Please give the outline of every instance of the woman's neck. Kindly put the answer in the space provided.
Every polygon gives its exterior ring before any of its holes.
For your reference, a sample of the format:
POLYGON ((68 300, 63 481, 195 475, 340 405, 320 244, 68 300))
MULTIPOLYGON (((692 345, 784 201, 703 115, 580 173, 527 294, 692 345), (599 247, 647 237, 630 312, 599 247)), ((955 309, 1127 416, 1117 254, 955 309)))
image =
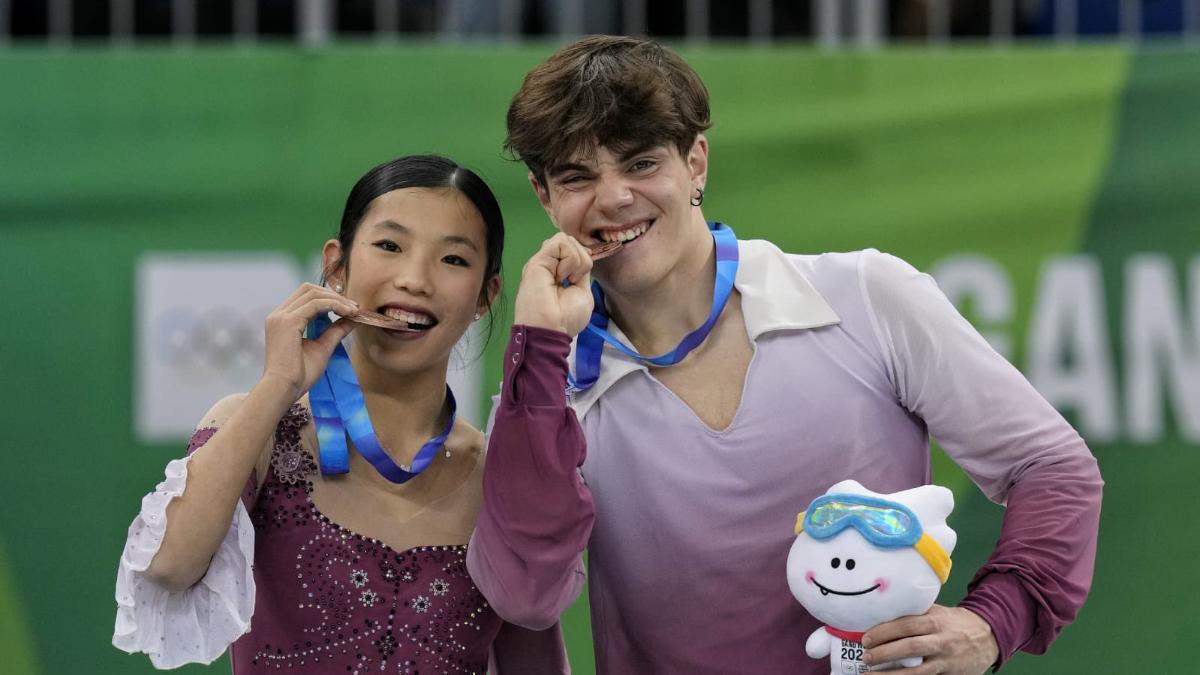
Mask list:
POLYGON ((379 368, 352 350, 351 357, 376 435, 382 447, 394 461, 403 464, 410 464, 421 446, 428 440, 442 431, 449 420, 450 412, 446 402, 446 361, 418 371, 399 374, 379 368))

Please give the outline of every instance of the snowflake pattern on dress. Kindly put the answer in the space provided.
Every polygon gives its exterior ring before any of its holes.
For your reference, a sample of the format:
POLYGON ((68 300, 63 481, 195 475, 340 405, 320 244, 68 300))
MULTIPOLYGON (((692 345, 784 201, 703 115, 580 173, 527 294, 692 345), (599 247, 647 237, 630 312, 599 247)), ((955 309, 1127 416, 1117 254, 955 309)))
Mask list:
POLYGON ((300 443, 300 432, 311 418, 307 410, 297 404, 279 424, 269 470, 251 514, 256 533, 255 579, 258 586, 253 629, 236 642, 232 651, 235 675, 254 673, 396 673, 401 674, 486 673, 491 643, 502 623, 470 579, 465 566, 466 545, 424 546, 397 552, 381 542, 347 530, 320 513, 311 500, 312 481, 319 469, 300 443))
POLYGON ((280 421, 275 434, 275 444, 271 457, 271 469, 279 482, 289 485, 296 485, 311 478, 317 472, 317 466, 311 455, 303 447, 301 441, 301 429, 310 422, 311 416, 307 409, 299 404, 294 404, 280 421))

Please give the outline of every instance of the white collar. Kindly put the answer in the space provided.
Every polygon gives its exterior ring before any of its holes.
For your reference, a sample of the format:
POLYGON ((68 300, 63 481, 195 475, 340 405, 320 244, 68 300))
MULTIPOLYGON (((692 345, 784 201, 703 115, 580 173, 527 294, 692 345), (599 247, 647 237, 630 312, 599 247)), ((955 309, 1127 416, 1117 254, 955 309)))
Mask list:
MULTIPOLYGON (((840 319, 795 263, 775 245, 765 240, 738 240, 739 264, 734 284, 741 296, 741 307, 748 336, 753 341, 765 333, 778 330, 808 329, 840 323, 840 319)), ((621 378, 631 373, 648 369, 645 365, 605 343, 602 354, 600 374, 596 383, 587 390, 570 393, 569 400, 579 419, 583 418, 600 397, 621 378)), ((609 323, 609 333, 629 345, 627 338, 615 323, 609 323)), ((575 341, 569 359, 573 371, 575 361, 575 341)))

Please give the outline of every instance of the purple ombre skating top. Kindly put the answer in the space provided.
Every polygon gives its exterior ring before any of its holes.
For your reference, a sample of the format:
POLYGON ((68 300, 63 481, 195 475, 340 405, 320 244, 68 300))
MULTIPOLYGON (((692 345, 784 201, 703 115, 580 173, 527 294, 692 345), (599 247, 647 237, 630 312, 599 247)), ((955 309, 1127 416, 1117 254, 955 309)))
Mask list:
POLYGON ((491 427, 484 482, 484 503, 467 556, 473 577, 504 619, 533 628, 548 626, 578 595, 585 579, 584 549, 598 672, 604 675, 651 673, 702 675, 799 673, 828 674, 830 662, 807 657, 804 640, 820 625, 790 594, 785 571, 797 513, 832 484, 851 477, 876 492, 894 492, 931 481, 929 439, 932 435, 989 498, 1008 507, 998 544, 971 582, 963 604, 991 625, 1003 664, 1017 649, 1040 654, 1079 611, 1091 584, 1102 486, 1097 464, 1080 437, 1025 379, 960 316, 930 278, 897 259, 874 251, 814 256, 787 256, 765 241, 741 241, 736 285, 753 354, 745 379, 739 408, 727 429, 710 429, 643 365, 606 346, 597 384, 586 391, 564 396, 570 339, 555 331, 516 325, 506 354, 504 383, 491 427))

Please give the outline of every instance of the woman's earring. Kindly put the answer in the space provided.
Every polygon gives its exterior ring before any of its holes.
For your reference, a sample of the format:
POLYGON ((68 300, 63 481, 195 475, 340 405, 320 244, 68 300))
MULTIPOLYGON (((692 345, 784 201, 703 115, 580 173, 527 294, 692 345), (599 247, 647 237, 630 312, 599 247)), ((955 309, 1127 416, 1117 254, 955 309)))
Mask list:
POLYGON ((340 293, 342 293, 344 287, 340 284, 336 284, 334 287, 335 292, 340 293))
POLYGON ((692 206, 698 206, 702 205, 704 198, 704 189, 700 187, 695 188, 696 192, 696 196, 690 198, 690 202, 692 206))
POLYGON ((477 321, 481 319, 481 313, 478 313, 478 312, 474 314, 474 320, 477 321))

